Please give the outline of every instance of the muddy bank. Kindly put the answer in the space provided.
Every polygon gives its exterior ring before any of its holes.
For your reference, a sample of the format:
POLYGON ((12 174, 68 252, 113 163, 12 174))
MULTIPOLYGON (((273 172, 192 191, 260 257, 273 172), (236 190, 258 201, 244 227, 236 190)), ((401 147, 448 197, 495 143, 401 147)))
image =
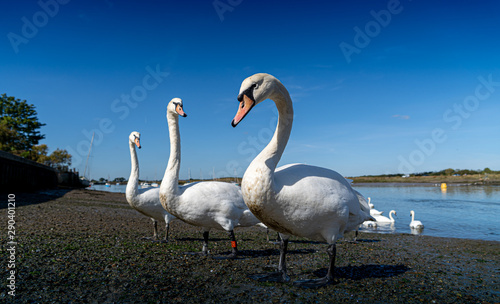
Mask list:
MULTIPOLYGON (((403 234, 381 234, 361 233, 359 243, 338 241, 336 284, 313 290, 296 288, 289 283, 260 283, 247 278, 249 274, 272 271, 276 265, 279 253, 276 245, 267 242, 264 230, 260 228, 240 229, 235 232, 241 254, 241 260, 219 260, 212 258, 230 254, 230 245, 225 232, 211 231, 208 257, 190 254, 201 250, 202 243, 201 229, 177 221, 172 224, 170 243, 154 243, 140 238, 152 235, 152 222, 129 207, 123 194, 81 190, 60 190, 35 194, 16 194, 15 224, 16 240, 15 263, 15 299, 8 294, 7 278, 11 269, 4 262, 0 300, 18 303, 57 303, 61 302, 88 303, 246 303, 254 302, 271 303, 357 302, 394 303, 500 303, 500 246, 500 242, 441 238, 403 234)), ((325 275, 328 260, 325 244, 292 237, 289 245, 288 266, 292 280, 314 278, 325 275)), ((3 241, 2 256, 7 256, 9 246, 3 241)), ((2 205, 3 218, 7 221, 7 208, 2 205)), ((4 223, 1 233, 7 237, 7 229, 4 223)))

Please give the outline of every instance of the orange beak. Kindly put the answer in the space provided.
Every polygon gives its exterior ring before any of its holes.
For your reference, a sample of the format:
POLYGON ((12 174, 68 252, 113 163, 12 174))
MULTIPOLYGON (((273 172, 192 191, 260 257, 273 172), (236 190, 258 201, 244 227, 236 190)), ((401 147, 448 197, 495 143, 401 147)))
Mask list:
POLYGON ((176 111, 180 116, 185 117, 188 115, 183 111, 183 108, 179 105, 176 106, 176 111))
POLYGON ((140 139, 139 138, 135 138, 134 143, 135 141, 136 146, 140 149, 141 149, 140 139))
POLYGON ((231 124, 235 128, 241 120, 248 114, 255 104, 255 101, 250 98, 246 95, 243 95, 243 99, 240 103, 237 113, 233 120, 231 124))

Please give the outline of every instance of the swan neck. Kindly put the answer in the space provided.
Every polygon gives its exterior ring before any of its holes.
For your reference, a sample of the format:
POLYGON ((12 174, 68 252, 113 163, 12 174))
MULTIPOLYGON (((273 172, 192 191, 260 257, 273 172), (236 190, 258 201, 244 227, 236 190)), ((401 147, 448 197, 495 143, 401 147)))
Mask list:
POLYGON ((292 101, 288 92, 281 82, 277 81, 275 91, 270 97, 275 103, 279 114, 277 127, 273 136, 269 143, 254 160, 260 163, 265 163, 272 173, 275 169, 280 160, 289 139, 293 122, 293 108, 292 101))
POLYGON ((138 194, 139 169, 138 159, 134 143, 129 141, 130 152, 131 156, 131 173, 128 182, 127 181, 126 194, 127 198, 132 198, 137 196, 138 194))
POLYGON ((178 193, 178 185, 180 166, 180 135, 178 123, 178 116, 169 113, 167 116, 167 120, 168 124, 170 141, 170 154, 167 166, 160 188, 160 193, 164 194, 164 195, 168 194, 175 195, 178 193))

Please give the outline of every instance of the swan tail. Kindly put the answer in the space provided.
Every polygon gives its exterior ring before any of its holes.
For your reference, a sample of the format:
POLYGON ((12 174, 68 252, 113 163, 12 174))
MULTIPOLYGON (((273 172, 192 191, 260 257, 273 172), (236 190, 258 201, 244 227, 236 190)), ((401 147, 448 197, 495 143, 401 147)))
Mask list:
POLYGON ((357 191, 353 189, 353 190, 357 196, 359 201, 361 212, 364 215, 365 219, 364 217, 363 221, 376 221, 375 218, 370 215, 370 207, 368 201, 366 200, 364 196, 357 191))

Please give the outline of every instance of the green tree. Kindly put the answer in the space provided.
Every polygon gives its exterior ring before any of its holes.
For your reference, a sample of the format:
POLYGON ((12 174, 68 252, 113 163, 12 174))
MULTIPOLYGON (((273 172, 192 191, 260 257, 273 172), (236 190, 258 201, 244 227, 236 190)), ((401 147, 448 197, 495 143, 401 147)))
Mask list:
POLYGON ((455 173, 455 170, 450 168, 444 170, 444 174, 450 176, 455 173))
POLYGON ((31 152, 32 147, 38 144, 40 140, 45 138, 45 135, 41 134, 39 129, 46 124, 38 122, 37 113, 34 105, 28 103, 24 100, 17 99, 2 93, 0 96, 0 135, 2 138, 2 143, 1 148, 2 150, 26 157, 31 159, 34 158, 31 152))
POLYGON ((0 150, 2 151, 13 152, 14 148, 13 150, 14 143, 20 141, 21 139, 18 135, 18 133, 10 128, 8 126, 6 122, 2 120, 0 120, 0 150))
POLYGON ((48 164, 53 167, 59 170, 60 171, 68 171, 68 169, 71 164, 72 158, 71 154, 68 153, 67 150, 57 149, 55 151, 51 153, 48 157, 48 164))
POLYGON ((42 144, 42 145, 33 146, 32 149, 32 160, 42 164, 48 165, 49 159, 48 155, 47 157, 48 151, 48 147, 46 144, 42 144))

